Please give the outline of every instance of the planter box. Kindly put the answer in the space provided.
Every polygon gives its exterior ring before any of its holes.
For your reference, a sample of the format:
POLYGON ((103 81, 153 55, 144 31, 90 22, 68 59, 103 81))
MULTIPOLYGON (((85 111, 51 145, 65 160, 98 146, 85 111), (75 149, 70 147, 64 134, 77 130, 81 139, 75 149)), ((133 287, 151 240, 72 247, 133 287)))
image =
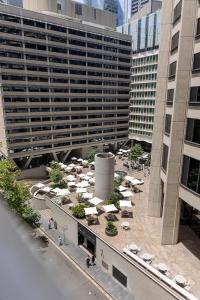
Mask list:
POLYGON ((105 229, 105 231, 106 235, 111 236, 116 236, 118 233, 117 229, 115 232, 108 231, 110 230, 105 229))

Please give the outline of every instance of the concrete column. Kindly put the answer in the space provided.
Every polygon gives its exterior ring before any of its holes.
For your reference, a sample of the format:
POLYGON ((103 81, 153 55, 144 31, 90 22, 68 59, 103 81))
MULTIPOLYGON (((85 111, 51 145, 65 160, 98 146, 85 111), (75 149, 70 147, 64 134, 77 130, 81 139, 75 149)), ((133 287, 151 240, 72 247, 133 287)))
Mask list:
POLYGON ((108 198, 109 194, 109 193, 113 191, 114 173, 115 161, 115 157, 113 154, 109 153, 102 153, 100 154, 96 154, 95 159, 95 196, 99 198, 104 200, 108 198))
POLYGON ((169 146, 168 161, 166 179, 166 190, 164 200, 164 204, 162 228, 162 244, 173 244, 177 243, 179 230, 180 218, 181 201, 179 198, 179 191, 182 168, 183 148, 185 136, 185 129, 187 117, 188 98, 190 90, 190 85, 192 65, 194 38, 196 28, 197 0, 184 0, 182 3, 182 7, 179 38, 179 44, 177 58, 177 68, 175 81, 174 100, 172 115, 172 119, 171 130, 169 138, 169 146))
POLYGON ((173 8, 173 0, 164 0, 163 4, 161 16, 161 26, 160 43, 159 56, 158 67, 158 71, 157 78, 158 76, 157 86, 155 106, 154 123, 152 142, 151 172, 150 180, 150 184, 148 204, 148 215, 155 217, 161 217, 162 213, 162 189, 160 171, 161 169, 162 151, 163 138, 164 128, 165 104, 167 91, 168 77, 168 70, 170 50, 171 36, 171 24, 173 8))

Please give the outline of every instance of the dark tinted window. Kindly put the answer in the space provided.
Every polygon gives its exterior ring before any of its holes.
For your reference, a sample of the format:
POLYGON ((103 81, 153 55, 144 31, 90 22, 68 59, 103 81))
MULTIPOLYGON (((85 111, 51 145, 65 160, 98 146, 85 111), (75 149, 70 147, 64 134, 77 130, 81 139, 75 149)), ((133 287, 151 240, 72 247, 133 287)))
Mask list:
POLYGON ((200 103, 200 86, 195 86, 197 87, 191 87, 190 91, 190 95, 189 104, 192 105, 199 105, 200 103))
POLYGON ((200 194, 200 164, 199 160, 186 156, 184 156, 183 159, 183 163, 182 174, 181 183, 184 185, 188 188, 197 193, 200 194))
POLYGON ((165 118, 165 133, 170 134, 171 126, 171 115, 167 114, 165 118))
POLYGON ((113 277, 115 278, 122 284, 126 287, 127 285, 127 277, 115 267, 113 265, 113 277))
POLYGON ((181 16, 182 2, 182 0, 176 5, 176 7, 174 9, 173 24, 176 23, 181 16))
POLYGON ((195 54, 194 53, 193 67, 193 71, 199 71, 200 67, 200 52, 195 54))
POLYGON ((198 37, 200 34, 200 17, 197 21, 197 25, 196 36, 198 37))
POLYGON ((82 15, 82 5, 78 3, 75 3, 75 14, 80 15, 82 15))
POLYGON ((171 63, 169 67, 169 79, 174 79, 176 74, 176 63, 177 65, 176 61, 172 63, 171 63))
POLYGON ((186 139, 186 140, 194 143, 200 144, 200 120, 198 119, 192 119, 188 118, 187 121, 186 139))
POLYGON ((171 53, 175 51, 177 48, 178 50, 179 36, 179 32, 178 32, 172 37, 171 44, 171 53))
POLYGON ((174 89, 169 89, 167 93, 167 104, 168 106, 172 106, 173 104, 174 93, 174 89))
POLYGON ((167 168, 168 154, 168 146, 164 144, 163 145, 162 160, 162 167, 164 170, 165 172, 167 168))

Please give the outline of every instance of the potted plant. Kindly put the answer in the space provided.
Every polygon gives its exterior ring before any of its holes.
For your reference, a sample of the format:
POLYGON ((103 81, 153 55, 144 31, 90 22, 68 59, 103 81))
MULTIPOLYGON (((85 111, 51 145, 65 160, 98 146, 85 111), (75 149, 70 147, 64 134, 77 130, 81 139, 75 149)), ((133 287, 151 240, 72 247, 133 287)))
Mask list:
POLYGON ((73 207, 72 208, 72 212, 74 217, 81 219, 85 217, 85 213, 84 208, 86 206, 79 204, 73 207))
POLYGON ((118 232, 117 228, 112 221, 108 221, 107 224, 106 228, 105 229, 105 233, 109 236, 114 236, 118 234, 118 232))

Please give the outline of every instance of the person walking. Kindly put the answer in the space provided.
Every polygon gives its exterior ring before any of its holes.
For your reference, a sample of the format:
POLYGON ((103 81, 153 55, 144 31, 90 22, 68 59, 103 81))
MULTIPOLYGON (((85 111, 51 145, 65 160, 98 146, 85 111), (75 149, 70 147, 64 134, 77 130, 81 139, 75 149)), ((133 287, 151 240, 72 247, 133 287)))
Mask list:
POLYGON ((54 227, 57 231, 57 222, 58 221, 54 220, 54 227))
POLYGON ((93 255, 91 259, 92 264, 94 267, 95 263, 95 256, 93 255))
POLYGON ((49 230, 52 229, 52 224, 51 219, 49 219, 48 224, 48 228, 49 230))
POLYGON ((90 259, 89 254, 86 258, 86 265, 89 269, 90 263, 90 259))
POLYGON ((63 245, 63 241, 61 236, 58 237, 59 246, 62 246, 63 245))

